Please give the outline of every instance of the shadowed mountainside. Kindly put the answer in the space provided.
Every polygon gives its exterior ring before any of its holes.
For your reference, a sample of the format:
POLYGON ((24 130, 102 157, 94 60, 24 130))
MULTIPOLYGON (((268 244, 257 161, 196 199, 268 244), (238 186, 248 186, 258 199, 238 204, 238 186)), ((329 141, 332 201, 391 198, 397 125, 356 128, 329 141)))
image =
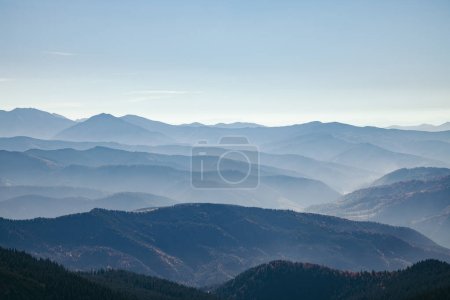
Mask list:
POLYGON ((135 300, 142 299, 165 300, 212 300, 216 298, 201 291, 161 279, 153 277, 143 276, 127 272, 117 271, 103 271, 92 273, 75 273, 67 271, 62 267, 48 260, 37 259, 25 253, 12 250, 0 249, 0 298, 6 300, 31 299, 35 300, 48 299, 66 299, 71 300, 86 299, 135 300))
POLYGON ((337 216, 354 220, 375 221, 393 225, 408 226, 418 230, 442 245, 450 248, 450 238, 448 234, 450 230, 450 176, 442 176, 450 171, 446 169, 419 168, 410 170, 400 170, 387 175, 375 182, 375 186, 359 190, 346 195, 336 202, 309 207, 306 211, 337 216), (377 184, 394 182, 383 186, 377 184))
POLYGON ((86 270, 110 267, 124 269, 198 286, 221 283, 250 267, 277 259, 284 259, 322 264, 341 269, 356 270, 394 270, 427 258, 450 260, 450 250, 438 246, 420 234, 408 228, 394 227, 373 223, 356 222, 319 215, 225 205, 201 204, 187 204, 158 209, 143 213, 130 213, 95 209, 91 212, 50 219, 36 219, 25 221, 0 220, 0 245, 4 247, 14 247, 40 256, 49 257, 70 268, 86 270))
POLYGON ((269 300, 275 299, 286 300, 303 299, 307 300, 352 299, 444 299, 450 295, 450 265, 436 260, 428 260, 416 264, 404 270, 392 272, 368 272, 356 273, 339 271, 317 265, 277 261, 255 267, 239 275, 234 279, 224 284, 215 290, 215 293, 223 299, 244 300, 248 299, 269 300))
POLYGON ((282 261, 274 261, 246 270, 233 279, 214 288, 209 288, 210 292, 206 293, 194 288, 184 286, 167 280, 120 270, 101 270, 85 273, 73 273, 50 261, 35 258, 26 253, 0 248, 0 298, 9 300, 22 299, 130 299, 139 300, 149 299, 158 300, 208 300, 220 299, 224 300, 271 299, 289 300, 300 299, 427 299, 445 299, 450 293, 450 265, 436 260, 425 260, 403 270, 388 272, 360 272, 356 273, 336 270, 313 264, 282 261))

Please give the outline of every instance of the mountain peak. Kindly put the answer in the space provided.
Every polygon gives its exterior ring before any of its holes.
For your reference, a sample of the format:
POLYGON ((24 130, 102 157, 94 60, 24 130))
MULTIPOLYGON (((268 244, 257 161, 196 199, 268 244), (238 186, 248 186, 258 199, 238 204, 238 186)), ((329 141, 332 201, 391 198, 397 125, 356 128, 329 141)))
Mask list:
POLYGON ((30 108, 14 108, 13 110, 9 111, 9 113, 16 114, 26 114, 27 116, 32 115, 36 116, 34 115, 51 116, 56 117, 68 120, 70 120, 65 117, 54 113, 52 113, 34 108, 28 107, 30 108))
POLYGON ((264 126, 256 123, 242 122, 234 122, 232 123, 218 123, 214 125, 211 125, 211 127, 223 128, 236 129, 245 128, 249 128, 266 127, 264 126))
POLYGON ((193 127, 202 127, 206 126, 206 125, 199 122, 193 122, 191 123, 185 123, 180 125, 180 126, 193 127))
POLYGON ((14 108, 14 109, 10 111, 12 112, 28 111, 36 111, 43 112, 43 111, 33 108, 29 107, 31 108, 23 108, 17 107, 19 108, 14 108))
POLYGON ((98 119, 101 120, 105 120, 118 119, 118 118, 110 114, 105 113, 101 113, 96 115, 95 115, 87 119, 87 121, 90 120, 94 120, 98 119))
POLYGON ((74 121, 71 120, 64 117, 34 108, 16 108, 10 111, 0 111, 1 116, 0 119, 0 136, 12 137, 13 136, 27 136, 37 138, 43 138, 48 139, 58 132, 67 128, 73 125, 74 121))
POLYGON ((171 140, 166 136, 158 132, 149 131, 138 125, 133 124, 125 120, 106 113, 103 113, 93 116, 88 119, 60 132, 56 137, 60 139, 64 139, 74 141, 86 141, 115 142, 134 145, 165 144, 169 143, 171 140))

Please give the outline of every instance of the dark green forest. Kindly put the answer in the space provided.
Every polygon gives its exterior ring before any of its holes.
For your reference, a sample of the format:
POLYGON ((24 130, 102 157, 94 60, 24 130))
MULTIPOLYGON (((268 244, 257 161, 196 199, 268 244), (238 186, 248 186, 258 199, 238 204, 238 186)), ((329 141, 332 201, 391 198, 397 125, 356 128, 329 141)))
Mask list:
POLYGON ((89 273, 77 273, 68 271, 61 266, 46 259, 37 259, 24 252, 13 250, 0 249, 0 299, 31 299, 35 300, 44 299, 66 300, 73 299, 106 299, 110 300, 127 299, 137 300, 141 299, 168 300, 210 300, 216 298, 193 288, 186 287, 169 281, 147 276, 137 275, 132 273, 119 271, 101 271, 89 273))
POLYGON ((47 259, 38 259, 24 252, 0 249, 0 299, 118 299, 187 300, 245 300, 256 299, 261 300, 278 299, 282 300, 309 299, 450 299, 450 265, 436 260, 426 260, 403 270, 392 272, 349 272, 336 270, 312 264, 277 261, 261 265, 243 272, 234 279, 214 288, 204 288, 207 292, 162 279, 119 270, 103 270, 88 272, 73 272, 47 259))
POLYGON ((281 300, 300 299, 450 299, 450 265, 436 260, 427 260, 416 264, 404 270, 392 272, 350 272, 340 271, 317 265, 282 261, 276 261, 253 268, 241 274, 234 279, 217 288, 214 292, 223 299, 257 299, 262 300, 277 299, 281 300))

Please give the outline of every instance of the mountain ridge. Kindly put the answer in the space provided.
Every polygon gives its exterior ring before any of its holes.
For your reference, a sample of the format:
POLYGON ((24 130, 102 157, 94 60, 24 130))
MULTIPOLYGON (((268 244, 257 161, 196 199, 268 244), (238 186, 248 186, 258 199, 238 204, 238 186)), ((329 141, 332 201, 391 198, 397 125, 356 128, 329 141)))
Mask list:
POLYGON ((15 221, 0 219, 0 245, 28 251, 39 256, 50 257, 72 269, 83 270, 108 266, 121 268, 197 286, 215 284, 228 279, 250 267, 276 259, 285 259, 323 264, 349 270, 373 269, 378 270, 397 269, 427 258, 450 261, 450 250, 440 247, 422 235, 411 229, 373 223, 355 222, 333 217, 276 210, 214 204, 180 204, 174 206, 156 209, 148 212, 136 213, 95 209, 89 212, 50 219, 36 219, 24 221, 15 221))
POLYGON ((149 131, 139 126, 135 125, 109 114, 102 113, 91 117, 85 121, 79 122, 74 125, 73 126, 63 130, 54 136, 57 139, 65 139, 70 141, 93 142, 91 141, 110 142, 115 142, 135 145, 140 144, 154 145, 159 144, 167 144, 173 142, 170 138, 159 132, 155 132, 149 131))
POLYGON ((332 215, 354 220, 373 221, 399 226, 408 226, 423 233, 444 246, 450 247, 450 239, 447 233, 450 228, 450 185, 450 175, 442 176, 442 174, 448 173, 448 169, 419 168, 410 170, 406 169, 394 172, 383 177, 374 183, 386 183, 382 185, 376 184, 370 187, 361 189, 345 195, 335 202, 310 207, 305 210, 311 212, 332 215), (401 176, 409 180, 403 181, 401 176))
POLYGON ((407 269, 391 272, 372 273, 366 272, 344 272, 313 264, 288 262, 284 261, 275 261, 252 268, 240 274, 235 278, 225 283, 214 290, 216 294, 225 299, 243 300, 250 299, 268 300, 273 299, 289 300, 300 299, 323 300, 336 299, 443 299, 450 293, 450 265, 436 260, 427 260, 415 264, 407 269), (426 278, 422 274, 427 274, 426 278))
POLYGON ((9 111, 0 110, 0 136, 7 137, 25 135, 31 136, 31 137, 47 139, 51 137, 58 132, 72 126, 75 122, 59 115, 50 113, 32 108, 16 108, 9 111))

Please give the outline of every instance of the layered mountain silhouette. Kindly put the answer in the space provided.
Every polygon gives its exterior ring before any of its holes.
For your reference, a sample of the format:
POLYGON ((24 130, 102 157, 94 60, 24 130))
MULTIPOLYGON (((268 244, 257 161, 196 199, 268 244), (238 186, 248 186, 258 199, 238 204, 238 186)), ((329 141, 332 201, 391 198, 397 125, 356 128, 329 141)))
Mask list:
POLYGON ((112 142, 80 142, 56 140, 48 140, 38 139, 22 136, 8 138, 4 137, 0 138, 0 149, 10 151, 25 151, 33 149, 48 150, 57 150, 69 148, 77 150, 85 150, 97 147, 107 147, 112 149, 116 149, 134 151, 142 151, 153 152, 154 147, 142 145, 129 145, 112 142))
MULTIPOLYGON (((78 140, 112 141, 135 144, 161 144, 174 142, 185 143, 194 143, 199 140, 206 140, 212 143, 217 142, 222 136, 231 135, 243 135, 248 137, 250 141, 259 145, 272 145, 268 147, 263 147, 274 152, 285 154, 299 154, 322 160, 330 159, 358 143, 369 143, 393 152, 406 153, 420 156, 424 153, 423 149, 414 149, 424 147, 423 142, 441 142, 439 148, 447 148, 450 141, 450 135, 448 131, 436 132, 410 131, 369 127, 359 127, 338 123, 329 123, 313 122, 304 124, 280 127, 242 126, 199 126, 171 125, 137 116, 129 115, 119 118, 104 114, 100 114, 82 122, 72 124, 74 128, 65 130, 56 135, 56 137, 78 140), (119 129, 112 137, 108 127, 119 129), (415 143, 420 143, 415 147, 410 147, 415 143), (320 151, 335 151, 330 153, 320 151), (126 138, 122 135, 127 132, 126 138), (138 138, 139 143, 133 138, 138 138), (93 132, 87 132, 89 128, 93 132), (153 135, 159 133, 158 137, 153 135)), ((26 134, 26 127, 21 135, 34 136, 31 134, 26 134)), ((2 136, 11 136, 19 134, 9 133, 2 136)), ((29 122, 33 124, 33 117, 29 117, 29 122)), ((53 115, 36 110, 36 112, 53 115)), ((425 157, 432 160, 434 157, 425 157)))
POLYGON ((442 298, 448 294, 448 265, 431 259, 450 260, 450 238, 450 131, 444 131, 446 127, 409 130, 353 126, 349 124, 313 122, 288 126, 270 127, 244 122, 210 125, 197 123, 178 125, 169 124, 134 115, 118 116, 103 114, 75 121, 36 109, 17 109, 0 113, 0 218, 0 246, 25 250, 35 256, 50 258, 72 270, 99 271, 75 274, 47 261, 39 261, 21 253, 0 250, 0 286, 10 297, 44 299, 52 283, 54 299, 74 297, 120 299, 371 299, 442 298), (244 150, 239 157, 221 157, 228 145, 218 144, 219 140, 244 141, 243 136, 254 150, 244 150), (245 178, 256 187, 244 189, 230 188, 222 178, 245 178), (194 286, 208 286, 206 293, 147 275, 155 276, 194 286), (205 187, 214 186, 220 189, 197 189, 191 180, 206 177, 205 187), (308 211, 327 215, 295 212, 307 207, 308 211), (402 271, 396 271, 423 260, 428 260, 402 271), (201 153, 193 151, 199 146, 208 148, 201 153), (260 158, 249 163, 245 155, 260 158), (382 272, 357 273, 362 270, 382 272))
MULTIPOLYGON (((78 151, 69 149, 50 151, 32 150, 25 152, 18 152, 0 151, 0 163, 4 164, 0 172, 0 176, 13 182, 17 185, 60 186, 71 186, 103 190, 111 193, 132 191, 137 192, 150 193, 167 197, 179 202, 209 202, 224 203, 275 208, 287 208, 300 209, 309 205, 333 201, 341 195, 320 181, 296 176, 293 172, 278 170, 272 167, 254 166, 260 169, 260 178, 248 178, 254 180, 259 180, 259 184, 256 189, 241 190, 229 189, 218 192, 210 189, 204 190, 194 189, 191 184, 190 158, 186 157, 143 153, 134 153, 104 148, 95 148, 87 151, 78 151)), ((239 161, 225 160, 222 165, 222 174, 245 174, 248 165, 239 161)), ((217 159, 205 159, 205 172, 211 172, 217 175, 217 159)))
POLYGON ((408 228, 394 227, 373 223, 355 222, 337 218, 311 214, 224 205, 202 204, 185 204, 138 213, 110 211, 96 209, 88 213, 78 214, 51 219, 37 219, 24 221, 0 220, 0 245, 28 251, 38 256, 49 257, 70 268, 80 270, 88 270, 109 267, 129 270, 199 286, 219 283, 231 278, 250 267, 277 259, 284 259, 322 264, 341 269, 352 270, 395 270, 427 258, 433 258, 450 261, 450 251, 437 245, 422 235, 408 228))
MULTIPOLYGON (((262 147, 263 151, 274 152, 279 154, 288 153, 306 156, 321 160, 332 162, 380 174, 384 174, 391 171, 401 168, 423 166, 433 166, 446 165, 434 159, 426 158, 416 155, 391 151, 367 142, 362 142, 348 141, 337 137, 328 133, 317 133, 302 135, 285 141, 277 142, 262 147)), ((448 144, 444 143, 445 147, 448 144)))
MULTIPOLYGON (((16 137, 12 138, 0 138, 0 150, 21 151, 34 150, 27 152, 43 157, 59 161, 66 164, 86 164, 88 154, 98 152, 98 156, 91 156, 89 165, 102 165, 122 163, 166 164, 178 168, 189 169, 191 159, 192 147, 183 145, 151 146, 135 146, 116 143, 98 142, 75 142, 52 140, 42 140, 23 137, 16 137), (122 150, 132 152, 147 152, 145 153, 130 153, 114 151, 112 149, 122 150), (77 154, 75 150, 91 150, 82 154, 77 154), (59 150, 59 152, 54 152, 37 151, 40 150, 59 150), (83 157, 78 160, 75 155, 83 157), (140 159, 145 156, 145 159, 140 159)), ((272 169, 272 174, 278 173, 286 175, 294 175, 313 179, 320 180, 340 192, 347 192, 359 187, 370 183, 381 175, 377 172, 373 172, 336 163, 316 160, 305 156, 290 154, 272 154, 261 152, 260 157, 261 168, 268 170, 269 166, 279 170, 272 169)))
POLYGON ((261 164, 294 171, 306 177, 322 181, 339 192, 348 192, 372 182, 377 176, 378 172, 374 172, 342 164, 332 162, 322 161, 299 155, 293 154, 271 154, 262 152, 260 154, 261 164))
POLYGON ((450 130, 450 122, 446 122, 440 125, 424 124, 409 126, 404 126, 394 125, 387 128, 394 129, 408 130, 427 131, 446 131, 450 130))
POLYGON ((319 160, 329 160, 339 154, 348 150, 353 147, 355 143, 338 138, 330 133, 306 133, 304 134, 287 139, 277 141, 263 145, 262 150, 272 153, 287 154, 295 154, 313 158, 319 160))
MULTIPOLYGON (((49 121, 44 122, 51 128, 43 137, 56 140, 39 140, 28 137, 15 137, 19 132, 11 131, 0 135, 9 137, 0 138, 0 149, 14 151, 25 151, 31 149, 53 150, 67 148, 84 150, 99 146, 123 150, 187 156, 191 155, 191 145, 195 145, 198 141, 206 141, 210 144, 216 144, 223 136, 245 136, 265 154, 261 163, 280 169, 294 171, 304 177, 321 181, 340 192, 348 192, 367 185, 376 178, 400 168, 425 167, 450 167, 450 131, 432 132, 390 129, 371 127, 359 127, 335 122, 331 123, 312 122, 303 124, 277 127, 265 127, 255 124, 237 123, 215 126, 172 125, 134 115, 118 117, 106 114, 97 115, 87 119, 75 122, 41 111, 30 109, 33 113, 26 116, 22 111, 21 118, 34 125, 25 125, 13 118, 11 128, 22 128, 19 135, 35 136, 33 130, 40 127, 41 122, 38 116, 43 115, 69 124, 64 128, 49 121)), ((4 113, 10 115, 18 114, 14 111, 4 113)), ((285 172, 281 175, 291 175, 285 172)))
POLYGON ((63 186, 37 186, 15 185, 7 184, 9 185, 0 185, 0 202, 6 200, 17 197, 28 195, 36 195, 53 198, 66 197, 79 197, 91 199, 100 198, 107 196, 108 194, 107 192, 86 188, 63 186))
POLYGON ((409 154, 396 153, 368 143, 362 143, 364 144, 359 144, 333 157, 331 161, 342 164, 382 173, 390 172, 401 168, 423 166, 439 166, 440 163, 431 159, 422 158, 418 156, 409 154))
POLYGON ((427 181, 441 178, 450 175, 450 169, 446 168, 419 167, 417 168, 410 168, 412 169, 403 168, 387 174, 373 182, 372 186, 388 185, 393 183, 409 181, 414 180, 427 181))
MULTIPOLYGON (((48 123, 46 130, 54 132, 59 130, 61 136, 69 136, 75 139, 86 138, 94 138, 96 134, 109 132, 106 127, 111 126, 118 129, 117 135, 119 136, 128 131, 136 135, 145 135, 141 129, 153 133, 157 132, 181 143, 192 143, 202 139, 213 143, 217 142, 223 135, 245 135, 251 142, 261 145, 266 144, 281 148, 300 142, 299 146, 310 145, 316 143, 323 145, 326 143, 341 151, 345 151, 352 145, 359 143, 368 143, 396 152, 403 148, 404 143, 414 141, 433 141, 450 142, 450 131, 437 132, 415 131, 379 128, 375 127, 359 127, 335 122, 329 123, 316 122, 280 127, 263 127, 256 124, 238 123, 215 126, 197 126, 173 125, 147 119, 139 116, 129 115, 119 118, 106 114, 100 114, 79 122, 71 121, 61 116, 34 109, 16 109, 9 112, 2 111, 2 120, 9 120, 13 126, 10 131, 0 135, 7 136, 22 135, 36 137, 26 131, 36 129, 43 116, 56 120, 62 120, 68 125, 63 128, 52 126, 46 118, 44 123, 48 123), (14 127, 21 128, 22 134, 14 134, 14 127), (89 128, 93 130, 91 136, 85 131, 89 128), (65 131, 71 124, 74 129, 65 131), (28 121, 28 125, 20 122, 28 121), (136 127, 141 128, 140 132, 136 127)), ((324 159, 324 155, 313 158, 324 159)), ((294 149, 287 152, 293 153, 294 149)))

